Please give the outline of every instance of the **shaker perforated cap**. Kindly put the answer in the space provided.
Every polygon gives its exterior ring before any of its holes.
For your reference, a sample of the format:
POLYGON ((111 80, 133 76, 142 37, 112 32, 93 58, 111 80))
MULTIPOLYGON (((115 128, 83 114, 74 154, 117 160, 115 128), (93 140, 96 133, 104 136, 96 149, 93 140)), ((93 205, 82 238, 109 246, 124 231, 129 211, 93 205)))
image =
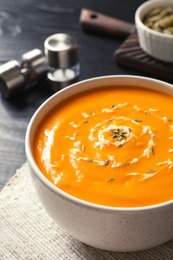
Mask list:
POLYGON ((78 61, 78 46, 76 38, 70 35, 62 33, 58 33, 60 34, 55 34, 50 36, 46 39, 44 43, 45 52, 46 58, 47 56, 48 63, 51 67, 58 68, 66 68, 74 66, 78 61))

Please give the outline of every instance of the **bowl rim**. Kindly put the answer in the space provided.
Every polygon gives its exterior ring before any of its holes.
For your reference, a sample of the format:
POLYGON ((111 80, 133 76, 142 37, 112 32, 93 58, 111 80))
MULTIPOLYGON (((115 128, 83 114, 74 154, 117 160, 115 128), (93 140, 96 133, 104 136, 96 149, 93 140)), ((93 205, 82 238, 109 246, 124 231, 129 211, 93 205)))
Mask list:
MULTIPOLYGON (((27 127, 25 138, 25 151, 28 164, 34 174, 48 189, 74 204, 76 204, 86 208, 94 209, 97 211, 115 212, 122 213, 140 212, 154 210, 159 210, 164 207, 170 206, 173 207, 173 199, 160 203, 146 206, 132 207, 119 207, 107 206, 94 203, 83 200, 76 197, 65 192, 56 186, 47 179, 41 171, 37 165, 32 154, 30 139, 30 135, 34 122, 42 109, 45 105, 49 103, 59 95, 65 91, 69 91, 71 88, 76 87, 84 83, 105 79, 111 79, 118 78, 123 80, 124 78, 129 79, 134 79, 139 80, 148 81, 152 83, 157 83, 169 88, 173 91, 173 85, 169 83, 156 79, 143 76, 131 75, 109 75, 103 76, 95 77, 83 80, 73 84, 57 92, 51 96, 40 105, 31 118, 27 127)), ((53 105, 48 112, 54 107, 53 105)))
POLYGON ((135 23, 138 30, 140 25, 144 32, 145 31, 152 35, 156 36, 158 37, 157 41, 159 39, 166 40, 164 39, 173 40, 173 35, 167 34, 165 34, 161 32, 159 32, 147 27, 142 21, 142 20, 140 19, 144 17, 141 17, 141 12, 142 12, 149 8, 149 10, 148 11, 154 8, 158 7, 158 3, 160 7, 161 6, 166 6, 170 3, 171 3, 173 7, 173 2, 170 0, 149 0, 140 5, 137 9, 135 13, 135 23))

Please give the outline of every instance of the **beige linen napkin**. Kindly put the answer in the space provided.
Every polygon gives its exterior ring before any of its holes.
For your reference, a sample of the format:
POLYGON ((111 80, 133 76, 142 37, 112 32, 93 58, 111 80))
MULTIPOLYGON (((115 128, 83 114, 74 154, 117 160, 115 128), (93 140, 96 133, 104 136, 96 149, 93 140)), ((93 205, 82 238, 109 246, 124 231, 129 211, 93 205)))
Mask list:
POLYGON ((35 192, 30 178, 29 169, 26 162, 15 174, 1 192, 0 197, 0 260, 15 260, 13 259, 22 260, 53 260, 51 259, 70 260, 117 260, 161 260, 168 259, 173 260, 173 239, 165 244, 149 250, 127 253, 122 253, 110 252, 90 247, 74 239, 55 224, 43 209, 35 192))

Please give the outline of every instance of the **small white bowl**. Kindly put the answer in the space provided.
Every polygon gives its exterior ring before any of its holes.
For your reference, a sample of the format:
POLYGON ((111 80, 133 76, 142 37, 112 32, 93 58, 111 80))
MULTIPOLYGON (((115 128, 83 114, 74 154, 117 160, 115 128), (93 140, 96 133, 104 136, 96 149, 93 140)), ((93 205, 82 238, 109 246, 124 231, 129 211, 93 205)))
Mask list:
POLYGON ((173 238, 173 201, 171 201, 151 206, 129 208, 111 207, 94 204, 74 197, 61 190, 51 183, 44 175, 38 167, 34 159, 33 152, 33 148, 34 136, 37 129, 47 113, 59 103, 67 98, 90 89, 102 86, 115 86, 135 86, 158 90, 173 96, 173 85, 153 79, 143 77, 131 76, 121 76, 107 76, 90 79, 76 83, 58 92, 52 96, 44 103, 40 107, 33 116, 27 128, 25 143, 26 154, 34 186, 37 193, 43 206, 53 220, 64 230, 78 240, 94 247, 106 250, 126 252, 147 249, 161 244, 173 238))
POLYGON ((158 32, 152 29, 151 29, 144 25, 143 20, 144 16, 151 10, 158 7, 166 7, 170 6, 173 7, 173 1, 171 0, 149 0, 151 1, 147 1, 141 5, 139 7, 136 11, 135 16, 135 22, 139 39, 139 42, 140 46, 146 53, 159 60, 167 62, 173 62, 173 35, 165 34, 161 32, 158 32))

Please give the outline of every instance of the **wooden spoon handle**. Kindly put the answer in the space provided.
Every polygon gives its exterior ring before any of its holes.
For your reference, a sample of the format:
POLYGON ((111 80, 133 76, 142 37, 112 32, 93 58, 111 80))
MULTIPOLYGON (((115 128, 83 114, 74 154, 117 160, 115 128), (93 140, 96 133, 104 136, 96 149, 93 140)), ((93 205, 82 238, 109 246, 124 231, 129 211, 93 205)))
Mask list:
POLYGON ((81 25, 84 30, 96 33, 94 32, 108 35, 121 37, 125 38, 135 31, 135 25, 131 23, 126 22, 100 13, 87 9, 85 9, 85 8, 81 10, 80 21, 81 25))

